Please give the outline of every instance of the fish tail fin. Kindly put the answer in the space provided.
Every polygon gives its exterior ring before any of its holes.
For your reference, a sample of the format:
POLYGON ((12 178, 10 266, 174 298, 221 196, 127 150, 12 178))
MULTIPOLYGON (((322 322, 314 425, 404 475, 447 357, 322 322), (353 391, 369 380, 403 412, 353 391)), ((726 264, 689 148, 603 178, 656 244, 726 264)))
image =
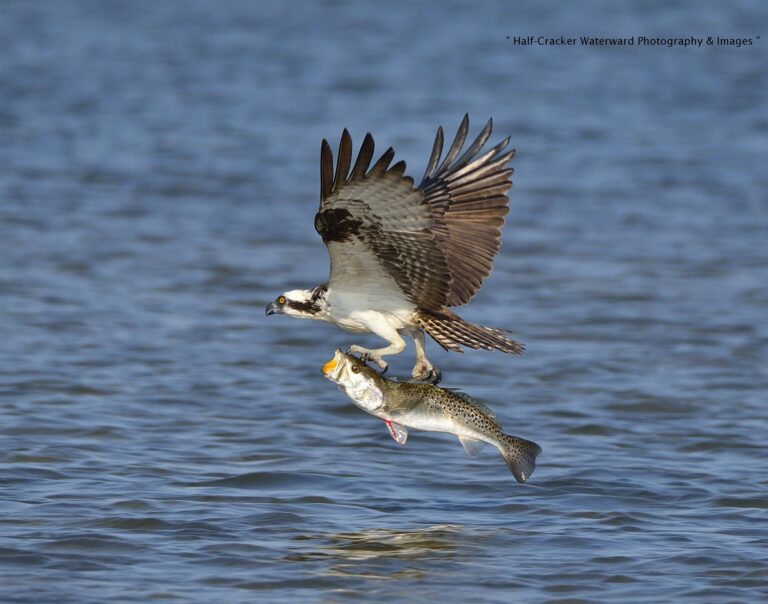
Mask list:
POLYGON ((515 479, 520 483, 525 483, 535 470, 536 458, 542 451, 540 446, 534 442, 517 437, 504 434, 502 441, 502 454, 515 479))

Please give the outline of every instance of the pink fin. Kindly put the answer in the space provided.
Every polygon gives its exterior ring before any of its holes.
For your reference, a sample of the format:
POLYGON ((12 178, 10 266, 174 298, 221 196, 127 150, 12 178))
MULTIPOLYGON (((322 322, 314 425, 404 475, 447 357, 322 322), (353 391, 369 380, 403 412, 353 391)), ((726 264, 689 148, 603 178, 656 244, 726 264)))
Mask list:
POLYGON ((384 420, 387 427, 391 436, 397 443, 401 445, 405 445, 408 435, 407 429, 403 426, 389 420, 384 420))

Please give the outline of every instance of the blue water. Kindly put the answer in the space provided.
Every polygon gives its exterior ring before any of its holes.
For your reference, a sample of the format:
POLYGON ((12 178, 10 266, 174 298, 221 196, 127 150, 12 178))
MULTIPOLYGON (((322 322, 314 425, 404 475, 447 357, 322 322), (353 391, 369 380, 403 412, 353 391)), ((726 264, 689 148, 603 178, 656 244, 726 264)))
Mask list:
MULTIPOLYGON (((569 4, 475 3, 4 2, 0 16, 0 598, 4 602, 356 602, 360 601, 571 602, 758 602, 768 597, 768 373, 767 271, 768 39, 743 48, 554 48, 513 46, 507 35, 764 35, 768 10, 759 1, 607 4, 595 1, 569 4), (530 483, 518 486, 495 451, 470 460, 452 436, 414 432, 401 449, 379 422, 359 410, 319 374, 336 347, 377 342, 321 324, 264 316, 263 305, 285 290, 324 282, 329 262, 311 223, 319 195, 319 142, 349 128, 357 144, 370 129, 382 149, 392 144, 417 180, 424 170, 437 124, 453 131, 466 111, 475 130, 493 115, 497 140, 509 134, 517 150, 512 205, 495 271, 462 316, 511 330, 529 349, 523 358, 473 351, 461 356, 427 345, 448 386, 460 387, 498 411, 507 431, 539 442, 544 450, 530 483)), ((407 376, 413 359, 411 348, 392 362, 391 372, 407 376)))

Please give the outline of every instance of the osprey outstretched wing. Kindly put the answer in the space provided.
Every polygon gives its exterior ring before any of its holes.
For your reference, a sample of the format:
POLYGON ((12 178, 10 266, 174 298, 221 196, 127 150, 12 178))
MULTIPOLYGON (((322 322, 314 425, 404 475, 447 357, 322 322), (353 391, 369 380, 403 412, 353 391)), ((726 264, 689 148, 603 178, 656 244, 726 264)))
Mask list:
POLYGON ((419 186, 432 210, 434 222, 430 229, 446 259, 452 280, 447 306, 461 305, 470 301, 491 271, 493 259, 500 248, 501 228, 509 210, 507 193, 512 185, 510 178, 514 170, 507 166, 516 150, 504 151, 510 139, 505 139, 481 155, 481 151, 492 132, 491 119, 460 159, 456 159, 464 144, 469 127, 468 116, 465 115, 458 132, 445 158, 439 166, 443 143, 442 127, 438 129, 431 157, 424 178, 419 186))
POLYGON ((395 152, 389 147, 373 165, 374 141, 367 133, 353 165, 352 139, 346 129, 342 134, 335 165, 329 142, 323 140, 321 148, 321 199, 314 225, 328 249, 331 261, 330 281, 312 289, 287 291, 266 307, 267 314, 281 314, 329 321, 351 332, 371 332, 388 341, 390 346, 373 350, 354 345, 350 350, 362 353, 386 369, 382 356, 400 353, 406 346, 402 335, 411 336, 415 341, 417 362, 412 374, 421 378, 440 375, 424 355, 424 331, 445 349, 461 352, 461 346, 521 354, 523 345, 506 337, 501 330, 468 323, 448 308, 469 302, 490 272, 493 259, 500 247, 501 228, 508 210, 508 196, 512 169, 507 166, 515 151, 505 151, 509 138, 484 152, 483 148, 492 132, 491 120, 462 154, 469 126, 466 114, 453 142, 443 158, 443 130, 438 128, 427 170, 418 188, 405 173, 404 161, 390 166, 395 152))
POLYGON ((412 179, 403 175, 406 165, 402 161, 389 168, 394 152, 390 147, 369 170, 374 150, 374 141, 370 134, 366 135, 351 174, 352 140, 346 128, 341 138, 335 172, 332 153, 327 141, 323 141, 321 149, 321 205, 315 219, 315 227, 328 248, 331 259, 331 272, 329 287, 355 291, 385 291, 392 296, 401 296, 415 305, 436 310, 444 308, 450 289, 450 277, 445 256, 430 229, 434 222, 430 205, 425 201, 423 192, 414 188, 412 179))
POLYGON ((493 129, 491 120, 458 160, 468 132, 468 119, 466 115, 451 146, 442 163, 443 131, 439 127, 425 176, 417 189, 412 178, 404 176, 405 163, 401 161, 389 168, 395 152, 390 147, 369 170, 374 151, 374 142, 370 134, 366 135, 351 173, 352 141, 346 129, 342 134, 335 171, 330 147, 324 139, 321 150, 321 204, 315 219, 315 226, 329 250, 331 261, 330 287, 339 286, 354 289, 387 283, 390 288, 397 287, 400 294, 421 309, 439 311, 447 307, 468 303, 491 271, 492 261, 500 246, 501 227, 509 210, 506 193, 511 186, 509 178, 513 171, 507 165, 515 151, 503 152, 509 138, 479 156, 493 129))

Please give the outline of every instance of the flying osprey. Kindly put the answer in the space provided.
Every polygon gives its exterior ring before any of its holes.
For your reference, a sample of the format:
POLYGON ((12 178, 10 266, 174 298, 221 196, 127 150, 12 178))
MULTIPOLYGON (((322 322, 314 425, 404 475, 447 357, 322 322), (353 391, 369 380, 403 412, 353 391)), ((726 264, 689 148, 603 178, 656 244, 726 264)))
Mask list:
POLYGON ((450 148, 442 162, 443 132, 439 127, 426 172, 418 188, 411 177, 404 176, 406 165, 402 160, 390 167, 395 152, 391 147, 370 167, 374 152, 373 136, 366 134, 352 170, 352 140, 346 128, 342 133, 335 170, 331 148, 325 139, 321 146, 321 200, 314 224, 329 252, 331 262, 330 281, 314 288, 286 291, 266 307, 266 315, 279 314, 327 321, 353 333, 374 333, 390 344, 376 350, 354 345, 349 348, 386 371, 384 356, 401 353, 406 347, 402 334, 414 339, 416 354, 413 378, 439 380, 439 372, 425 357, 424 330, 445 349, 462 353, 461 346, 520 354, 524 346, 506 337, 501 330, 472 324, 463 320, 448 308, 467 303, 474 296, 491 270, 493 259, 500 247, 501 227, 508 210, 511 169, 507 165, 515 151, 505 151, 509 138, 480 154, 492 131, 492 119, 460 158, 470 123, 466 115, 450 148))

